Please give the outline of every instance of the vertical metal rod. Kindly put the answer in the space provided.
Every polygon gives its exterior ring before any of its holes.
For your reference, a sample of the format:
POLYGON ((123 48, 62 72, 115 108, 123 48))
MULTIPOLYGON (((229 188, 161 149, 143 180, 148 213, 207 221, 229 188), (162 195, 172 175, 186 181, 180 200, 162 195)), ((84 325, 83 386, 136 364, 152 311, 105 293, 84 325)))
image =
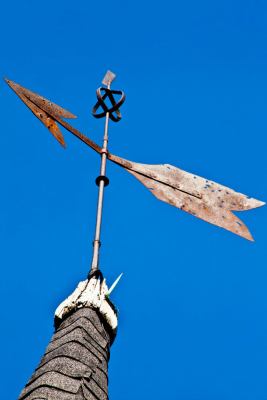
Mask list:
MULTIPOLYGON (((99 255, 99 249, 101 244, 100 241, 100 237, 102 217, 103 203, 104 189, 105 183, 103 179, 99 183, 99 192, 98 197, 97 216, 96 221, 95 238, 93 244, 93 255, 91 269, 92 270, 98 269, 99 255)), ((101 157, 101 166, 100 175, 105 177, 106 167, 107 154, 108 136, 109 112, 107 112, 105 122, 105 130, 103 139, 103 143, 101 157)), ((110 83, 106 88, 110 89, 110 83)))

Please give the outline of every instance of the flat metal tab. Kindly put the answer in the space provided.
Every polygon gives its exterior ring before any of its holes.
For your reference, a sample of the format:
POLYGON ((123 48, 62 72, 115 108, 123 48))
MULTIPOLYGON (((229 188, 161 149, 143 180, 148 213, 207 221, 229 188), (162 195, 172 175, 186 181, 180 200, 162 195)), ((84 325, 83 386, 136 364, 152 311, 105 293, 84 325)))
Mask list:
POLYGON ((108 87, 108 85, 109 87, 114 79, 115 79, 116 75, 109 70, 108 70, 102 82, 102 84, 103 84, 108 87))

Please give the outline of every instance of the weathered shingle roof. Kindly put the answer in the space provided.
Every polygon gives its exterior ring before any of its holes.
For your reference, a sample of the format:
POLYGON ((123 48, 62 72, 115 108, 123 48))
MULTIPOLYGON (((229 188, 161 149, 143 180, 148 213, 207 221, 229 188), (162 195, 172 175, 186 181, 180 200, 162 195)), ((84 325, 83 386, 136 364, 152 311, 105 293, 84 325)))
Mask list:
POLYGON ((87 307, 79 309, 64 319, 54 334, 48 347, 38 366, 20 395, 18 400, 93 400, 108 400, 108 366, 110 342, 110 337, 104 325, 104 321, 97 311, 87 307))

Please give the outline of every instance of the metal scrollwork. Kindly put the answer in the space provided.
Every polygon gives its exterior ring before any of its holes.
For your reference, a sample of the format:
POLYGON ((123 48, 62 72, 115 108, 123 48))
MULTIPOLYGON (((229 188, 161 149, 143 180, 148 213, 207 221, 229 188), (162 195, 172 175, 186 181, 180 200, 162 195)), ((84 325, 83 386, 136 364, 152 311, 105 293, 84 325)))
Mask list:
POLYGON ((117 122, 121 120, 121 114, 119 109, 125 100, 125 95, 122 91, 112 90, 108 88, 100 87, 96 92, 97 97, 98 101, 94 107, 93 106, 92 115, 96 118, 101 118, 105 117, 107 113, 109 113, 109 117, 113 122, 117 122), (113 107, 109 108, 108 108, 104 101, 108 97, 113 107), (120 101, 116 102, 113 95, 118 95, 116 94, 121 95, 120 101), (102 106, 103 112, 96 114, 97 109, 102 106), (103 96, 102 97, 101 91, 105 92, 103 96), (113 114, 115 112, 116 116, 113 114))

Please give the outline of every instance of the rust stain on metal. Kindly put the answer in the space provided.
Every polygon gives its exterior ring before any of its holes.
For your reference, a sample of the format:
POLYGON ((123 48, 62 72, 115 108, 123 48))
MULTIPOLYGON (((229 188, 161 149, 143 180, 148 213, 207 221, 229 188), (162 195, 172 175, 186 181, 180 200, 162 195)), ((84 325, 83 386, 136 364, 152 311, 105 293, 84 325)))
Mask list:
MULTIPOLYGON (((149 165, 132 162, 111 154, 106 151, 108 159, 120 166, 133 175, 148 188, 155 197, 184 211, 192 215, 232 232, 249 240, 254 241, 247 227, 231 211, 243 211, 263 206, 265 203, 252 198, 209 180, 187 172, 167 164, 161 165, 149 165)), ((22 100, 31 110, 44 124, 65 148, 64 138, 57 125, 56 121, 101 155, 103 152, 102 148, 80 132, 60 118, 76 118, 73 114, 15 83, 4 78, 9 85, 18 95, 22 100)), ((124 101, 125 96, 108 111, 102 105, 103 97, 99 94, 99 101, 105 113, 116 110, 118 111, 118 107, 124 101)), ((108 86, 116 76, 108 71, 102 83, 108 86)), ((123 92, 113 91, 109 93, 121 94, 123 92)))

